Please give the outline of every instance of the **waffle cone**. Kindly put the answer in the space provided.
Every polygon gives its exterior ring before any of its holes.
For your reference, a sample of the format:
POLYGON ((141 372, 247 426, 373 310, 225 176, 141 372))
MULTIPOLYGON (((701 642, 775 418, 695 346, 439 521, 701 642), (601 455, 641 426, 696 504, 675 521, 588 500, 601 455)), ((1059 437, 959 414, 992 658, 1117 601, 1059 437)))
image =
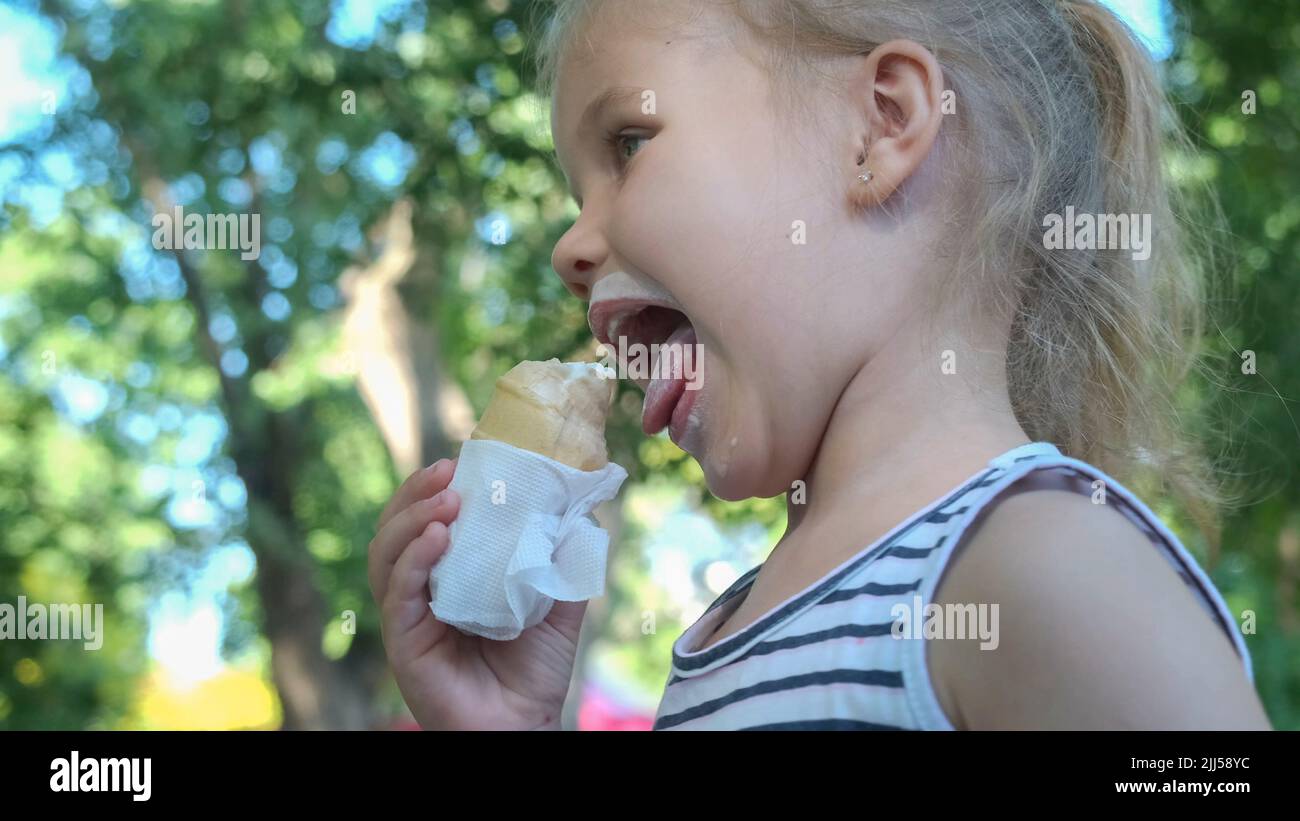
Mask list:
POLYGON ((499 441, 546 456, 580 470, 589 471, 602 468, 608 461, 605 437, 605 421, 617 385, 612 370, 593 363, 563 363, 554 358, 547 361, 523 361, 498 379, 488 404, 471 435, 471 439, 487 439, 499 441))

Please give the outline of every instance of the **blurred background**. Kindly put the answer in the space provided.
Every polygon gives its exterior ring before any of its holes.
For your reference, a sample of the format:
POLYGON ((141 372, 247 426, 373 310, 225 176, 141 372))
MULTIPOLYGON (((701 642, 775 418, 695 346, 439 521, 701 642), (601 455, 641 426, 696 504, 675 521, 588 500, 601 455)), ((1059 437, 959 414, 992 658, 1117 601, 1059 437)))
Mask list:
MULTIPOLYGON (((457 451, 501 374, 522 359, 597 359, 581 304, 549 268, 554 243, 578 214, 551 153, 549 102, 531 92, 530 47, 542 8, 520 0, 53 0, 0 2, 0 601, 102 603, 103 647, 89 651, 78 641, 0 640, 0 728, 415 728, 388 674, 366 575, 366 548, 381 506, 408 472, 457 451), (152 217, 178 205, 188 213, 261 213, 261 254, 154 248, 152 217)), ((1300 6, 1287 0, 1115 0, 1111 4, 1149 44, 1197 144, 1197 154, 1168 158, 1179 177, 1217 189, 1230 228, 1224 260, 1239 280, 1239 300, 1206 337, 1207 350, 1221 357, 1228 390, 1195 386, 1209 419, 1229 419, 1253 502, 1227 519, 1223 549, 1212 556, 1178 509, 1147 499, 1192 549, 1246 626, 1259 690, 1274 726, 1300 730, 1300 429, 1294 416, 1300 392, 1300 104, 1300 6), (1255 373, 1238 373, 1244 351, 1254 351, 1255 373)), ((612 538, 607 595, 591 602, 564 725, 579 729, 648 729, 668 674, 671 644, 735 578, 762 560, 785 528, 784 497, 723 504, 708 494, 698 466, 665 437, 639 433, 640 390, 623 383, 610 424, 611 457, 631 473, 618 498, 597 510, 612 538)))

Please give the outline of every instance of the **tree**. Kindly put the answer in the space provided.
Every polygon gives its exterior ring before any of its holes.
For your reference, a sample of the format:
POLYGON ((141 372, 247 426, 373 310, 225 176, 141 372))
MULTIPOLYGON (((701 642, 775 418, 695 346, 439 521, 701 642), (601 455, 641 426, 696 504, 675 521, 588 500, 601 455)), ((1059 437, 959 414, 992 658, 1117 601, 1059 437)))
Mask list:
MULTIPOLYGON (((111 528, 98 549, 51 546, 50 539, 93 528, 99 510, 68 502, 66 522, 56 518, 64 478, 33 484, 31 476, 51 467, 35 453, 11 463, 6 487, 33 488, 6 496, 5 520, 25 526, 8 552, 17 579, 42 555, 75 556, 85 563, 86 595, 109 601, 112 615, 131 625, 139 653, 145 606, 117 607, 114 591, 160 577, 156 569, 189 551, 192 564, 217 544, 244 539, 257 559, 255 593, 232 607, 256 618, 267 643, 286 728, 372 726, 385 667, 374 608, 368 605, 363 555, 377 514, 399 475, 453 451, 474 416, 457 383, 475 384, 480 408, 496 374, 543 349, 563 355, 578 348, 586 325, 579 304, 501 327, 503 306, 522 319, 521 294, 540 304, 559 293, 531 249, 553 243, 564 202, 536 148, 546 140, 538 106, 518 81, 523 36, 504 2, 471 7, 401 3, 387 7, 372 40, 336 30, 328 2, 272 2, 215 4, 136 3, 117 8, 48 1, 38 10, 61 27, 63 51, 79 63, 84 81, 43 127, 15 148, 33 186, 43 181, 42 158, 62 150, 78 168, 104 170, 71 187, 53 224, 33 225, 22 208, 6 207, 5 290, 18 309, 6 319, 5 390, 17 395, 5 434, 81 443, 115 481, 97 488, 103 507, 151 524, 145 565, 124 567, 122 532, 111 528), (219 508, 209 527, 180 524, 133 487, 143 464, 168 461, 170 438, 136 442, 124 428, 167 403, 221 420, 225 436, 197 469, 192 502, 219 508), (153 218, 179 205, 189 212, 258 214, 265 232, 260 254, 249 260, 236 250, 156 248, 153 218), (65 378, 81 380, 115 397, 102 412, 75 431, 45 400, 65 378), (476 239, 475 220, 488 216, 530 245, 498 248, 476 239), (347 610, 357 613, 355 637, 341 643, 322 636, 338 629, 347 610), (477 284, 465 278, 475 265, 494 269, 477 284), (210 498, 206 490, 234 483, 230 498, 210 498), (468 288, 441 275, 458 269, 468 288)), ((43 720, 71 727, 121 714, 87 691, 83 706, 43 720)), ((19 725, 37 712, 23 701, 9 713, 19 725)), ((231 652, 256 640, 235 636, 231 652)))

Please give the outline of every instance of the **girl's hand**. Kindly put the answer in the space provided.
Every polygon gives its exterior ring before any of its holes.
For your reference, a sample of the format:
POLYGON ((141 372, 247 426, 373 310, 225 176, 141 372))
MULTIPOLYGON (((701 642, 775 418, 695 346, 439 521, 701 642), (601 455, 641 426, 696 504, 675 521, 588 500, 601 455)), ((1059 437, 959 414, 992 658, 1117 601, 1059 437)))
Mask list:
POLYGON ((435 618, 429 606, 428 583, 431 569, 449 547, 448 526, 459 513, 460 497, 448 488, 457 460, 444 459, 412 474, 394 494, 379 520, 377 534, 369 546, 369 579, 374 599, 381 608, 382 640, 399 689, 418 723, 425 729, 559 729, 561 711, 570 683, 586 602, 557 602, 545 620, 510 641, 497 641, 463 633, 435 618))

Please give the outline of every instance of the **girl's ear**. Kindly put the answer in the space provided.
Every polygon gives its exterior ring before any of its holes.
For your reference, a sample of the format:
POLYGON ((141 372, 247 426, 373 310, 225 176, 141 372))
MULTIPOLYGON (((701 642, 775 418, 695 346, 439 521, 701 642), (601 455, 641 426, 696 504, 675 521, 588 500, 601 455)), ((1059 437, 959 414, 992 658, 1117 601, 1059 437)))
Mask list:
POLYGON ((855 133, 855 141, 849 148, 846 167, 854 202, 866 206, 880 204, 913 173, 928 154, 938 134, 943 116, 941 108, 943 89, 942 69, 929 50, 910 40, 892 40, 878 46, 868 54, 851 76, 851 96, 866 119, 855 133), (857 176, 870 171, 870 181, 864 182, 857 176), (858 164, 865 152, 865 162, 858 164))

